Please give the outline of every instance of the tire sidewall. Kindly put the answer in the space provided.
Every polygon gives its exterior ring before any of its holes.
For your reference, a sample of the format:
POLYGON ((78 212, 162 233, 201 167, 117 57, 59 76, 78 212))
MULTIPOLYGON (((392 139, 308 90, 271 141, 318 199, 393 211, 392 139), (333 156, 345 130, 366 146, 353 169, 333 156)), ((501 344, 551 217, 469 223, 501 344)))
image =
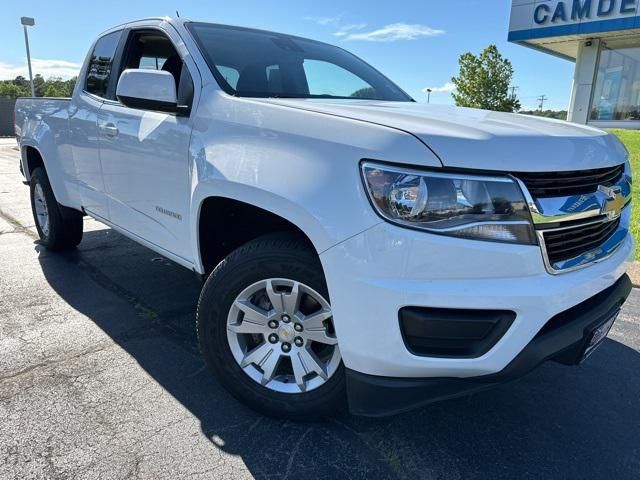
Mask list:
POLYGON ((213 371, 228 390, 235 396, 268 414, 299 419, 311 419, 326 415, 335 410, 344 399, 344 367, 342 363, 330 379, 322 385, 308 392, 293 394, 277 392, 260 385, 250 378, 237 363, 231 351, 227 337, 227 320, 230 309, 239 294, 250 285, 269 278, 280 278, 298 281, 310 287, 330 301, 322 270, 318 260, 303 250, 285 251, 266 251, 253 250, 234 254, 220 264, 209 277, 203 289, 198 308, 198 335, 202 352, 213 371))
POLYGON ((83 216, 82 212, 63 206, 58 203, 45 170, 39 166, 32 172, 30 182, 30 197, 31 205, 35 226, 40 239, 40 243, 50 250, 59 251, 73 249, 81 242, 83 234, 83 216), (47 208, 49 224, 49 231, 48 236, 44 234, 38 220, 35 205, 35 189, 38 184, 42 189, 47 208))
POLYGON ((31 176, 30 187, 30 197, 31 205, 35 226, 42 243, 46 246, 51 244, 51 238, 54 231, 54 208, 55 202, 48 179, 42 169, 38 168, 33 171, 31 176), (49 235, 44 234, 37 216, 35 202, 35 190, 37 185, 40 185, 45 199, 49 222, 49 235))

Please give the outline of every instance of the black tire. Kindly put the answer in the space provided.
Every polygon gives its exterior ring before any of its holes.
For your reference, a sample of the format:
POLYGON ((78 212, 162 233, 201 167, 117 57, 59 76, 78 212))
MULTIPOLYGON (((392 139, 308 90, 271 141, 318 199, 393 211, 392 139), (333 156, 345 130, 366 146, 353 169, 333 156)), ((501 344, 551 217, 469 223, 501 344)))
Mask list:
POLYGON ((304 283, 329 300, 325 279, 317 254, 304 242, 289 234, 273 234, 261 237, 246 244, 235 251, 219 264, 208 278, 202 290, 197 309, 197 329, 200 348, 207 364, 224 387, 236 398, 251 408, 270 416, 298 421, 314 421, 335 413, 346 405, 344 366, 341 362, 339 368, 325 383, 313 390, 302 393, 285 393, 277 392, 261 385, 249 377, 238 364, 233 356, 227 337, 227 318, 232 304, 243 290, 253 284, 269 278, 284 278, 304 283))
POLYGON ((34 169, 31 175, 30 188, 31 206, 36 227, 40 238, 40 242, 48 249, 57 251, 64 250, 68 250, 74 248, 81 242, 83 234, 83 213, 61 205, 57 202, 45 170, 41 167, 34 169), (36 210, 36 188, 39 186, 42 190, 48 214, 48 232, 43 231, 43 227, 40 224, 36 210))

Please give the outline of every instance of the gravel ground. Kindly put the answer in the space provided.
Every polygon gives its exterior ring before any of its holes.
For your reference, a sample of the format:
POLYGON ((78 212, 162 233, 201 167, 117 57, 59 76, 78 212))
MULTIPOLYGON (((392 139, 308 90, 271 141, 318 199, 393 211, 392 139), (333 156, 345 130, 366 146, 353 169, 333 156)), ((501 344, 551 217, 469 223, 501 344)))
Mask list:
POLYGON ((84 240, 77 252, 61 255, 49 254, 37 244, 28 202, 28 189, 21 184, 16 151, 5 141, 0 153, 0 479, 176 479, 181 478, 368 479, 506 479, 521 478, 638 479, 640 475, 640 292, 634 291, 609 339, 582 367, 568 368, 549 363, 520 381, 462 399, 446 402, 390 419, 375 420, 342 416, 322 424, 304 425, 264 418, 238 404, 209 375, 197 350, 194 329, 194 311, 200 285, 193 274, 92 220, 87 220, 84 240))

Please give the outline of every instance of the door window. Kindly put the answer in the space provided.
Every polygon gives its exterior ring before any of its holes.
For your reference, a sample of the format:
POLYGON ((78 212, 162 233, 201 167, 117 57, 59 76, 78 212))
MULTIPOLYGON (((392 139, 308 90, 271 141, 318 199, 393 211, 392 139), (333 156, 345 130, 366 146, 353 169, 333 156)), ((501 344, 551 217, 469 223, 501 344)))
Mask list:
POLYGON ((193 97, 193 82, 188 70, 172 43, 162 32, 154 30, 132 32, 124 54, 125 61, 122 69, 149 69, 167 71, 174 77, 179 105, 191 105, 193 97))
POLYGON ((108 87, 115 54, 122 32, 118 31, 106 35, 100 38, 96 43, 89 63, 85 89, 88 92, 103 98, 107 98, 108 87))

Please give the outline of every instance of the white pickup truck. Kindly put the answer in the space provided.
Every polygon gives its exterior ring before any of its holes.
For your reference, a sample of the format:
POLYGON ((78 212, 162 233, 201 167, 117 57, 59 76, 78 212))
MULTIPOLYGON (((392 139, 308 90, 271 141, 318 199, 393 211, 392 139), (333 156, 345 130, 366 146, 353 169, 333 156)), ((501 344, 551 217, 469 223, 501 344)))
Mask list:
POLYGON ((205 281, 197 311, 198 338, 205 359, 222 384, 239 399, 268 414, 303 420, 329 414, 346 401, 354 414, 382 416, 464 394, 522 376, 546 360, 578 365, 605 339, 632 287, 625 271, 635 247, 629 229, 632 178, 626 150, 614 136, 593 128, 525 116, 417 103, 385 76, 345 50, 312 40, 272 32, 167 18, 134 21, 106 31, 90 48, 71 99, 19 99, 15 114, 24 178, 30 186, 34 216, 42 244, 55 251, 80 244, 86 214, 202 276, 205 281))

